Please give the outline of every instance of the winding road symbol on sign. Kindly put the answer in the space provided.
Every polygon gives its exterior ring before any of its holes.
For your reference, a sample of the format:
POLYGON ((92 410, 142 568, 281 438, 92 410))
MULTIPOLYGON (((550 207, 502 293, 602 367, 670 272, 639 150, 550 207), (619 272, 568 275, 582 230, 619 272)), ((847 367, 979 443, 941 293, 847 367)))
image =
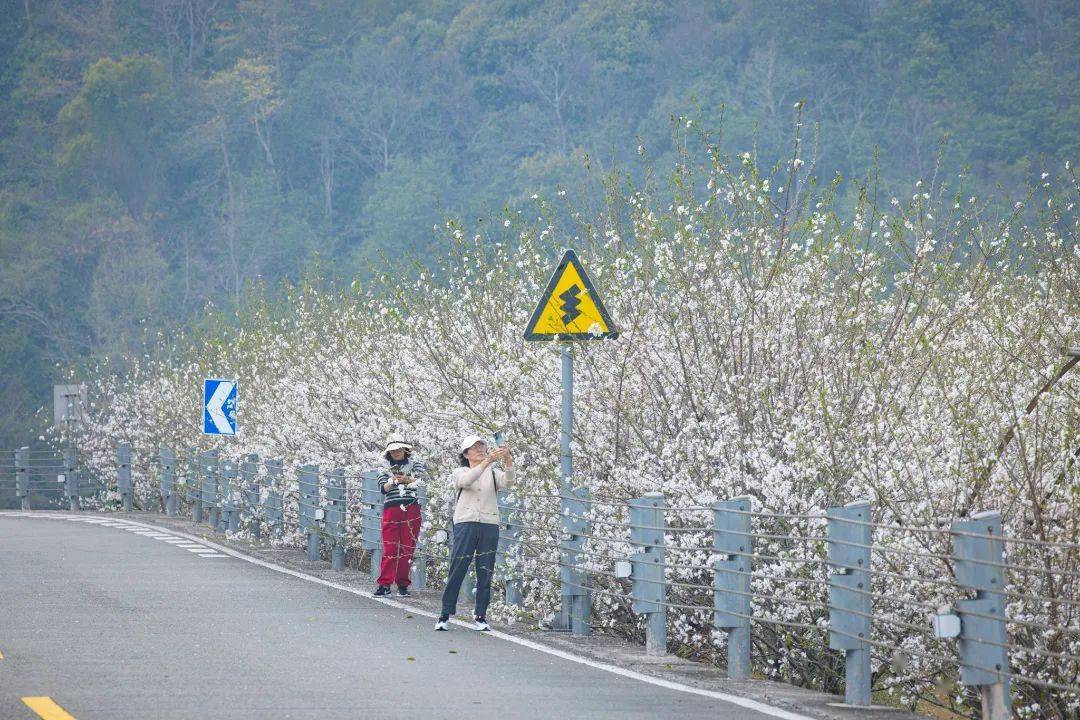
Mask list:
POLYGON ((581 291, 578 286, 574 284, 559 296, 563 301, 561 309, 563 313, 562 320, 564 324, 568 325, 575 319, 581 315, 581 311, 577 309, 581 301, 578 296, 581 291))

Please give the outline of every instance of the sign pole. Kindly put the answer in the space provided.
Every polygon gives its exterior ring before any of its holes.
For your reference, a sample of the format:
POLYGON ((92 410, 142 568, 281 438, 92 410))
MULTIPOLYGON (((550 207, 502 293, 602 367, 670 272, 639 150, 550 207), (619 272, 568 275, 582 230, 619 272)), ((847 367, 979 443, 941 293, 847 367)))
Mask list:
POLYGON ((570 343, 563 343, 561 350, 561 372, 562 402, 560 444, 560 458, 561 462, 562 490, 564 494, 571 488, 572 484, 573 461, 571 451, 571 440, 573 424, 573 358, 570 343))
MULTIPOLYGON (((561 346, 561 402, 560 455, 561 482, 560 486, 561 504, 564 509, 568 506, 572 485, 573 460, 571 450, 571 441, 573 421, 573 357, 570 344, 565 342, 561 346)), ((574 596, 563 592, 561 596, 561 607, 558 625, 560 629, 569 630, 573 622, 574 596)))

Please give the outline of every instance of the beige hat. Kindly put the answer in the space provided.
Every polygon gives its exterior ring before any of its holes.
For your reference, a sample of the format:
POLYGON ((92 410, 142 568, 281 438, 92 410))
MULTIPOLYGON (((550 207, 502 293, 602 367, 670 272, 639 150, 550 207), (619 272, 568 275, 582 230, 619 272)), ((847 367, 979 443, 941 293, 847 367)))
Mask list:
POLYGON ((411 452, 413 448, 399 436, 390 436, 387 440, 386 446, 384 450, 384 454, 388 453, 393 450, 402 449, 411 452))

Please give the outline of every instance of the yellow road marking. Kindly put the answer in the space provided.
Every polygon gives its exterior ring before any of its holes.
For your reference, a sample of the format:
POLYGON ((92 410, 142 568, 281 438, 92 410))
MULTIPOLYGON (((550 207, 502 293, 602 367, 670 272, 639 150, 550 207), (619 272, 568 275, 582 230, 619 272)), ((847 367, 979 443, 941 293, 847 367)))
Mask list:
POLYGON ((40 696, 36 697, 23 697, 21 700, 43 720, 74 720, 76 719, 57 704, 48 696, 40 696))

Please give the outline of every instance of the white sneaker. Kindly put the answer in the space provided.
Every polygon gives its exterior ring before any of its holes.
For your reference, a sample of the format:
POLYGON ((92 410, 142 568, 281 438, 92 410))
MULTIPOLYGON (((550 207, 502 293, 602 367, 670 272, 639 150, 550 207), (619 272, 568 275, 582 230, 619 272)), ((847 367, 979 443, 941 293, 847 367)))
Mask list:
POLYGON ((473 625, 474 629, 481 631, 490 631, 490 627, 483 618, 475 618, 473 625))
POLYGON ((448 631, 448 619, 439 618, 433 628, 437 631, 448 631))

